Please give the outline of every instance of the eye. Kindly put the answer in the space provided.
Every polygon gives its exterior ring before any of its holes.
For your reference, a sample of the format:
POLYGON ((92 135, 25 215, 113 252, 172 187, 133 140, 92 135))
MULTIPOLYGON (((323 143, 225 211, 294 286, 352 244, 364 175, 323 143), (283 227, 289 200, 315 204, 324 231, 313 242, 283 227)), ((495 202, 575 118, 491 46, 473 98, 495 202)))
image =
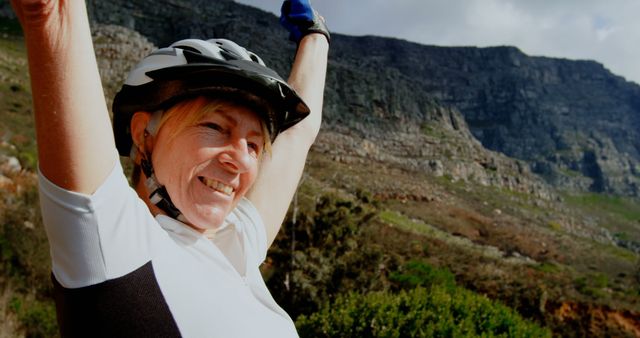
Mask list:
POLYGON ((223 127, 216 123, 212 122, 207 122, 200 125, 202 126, 219 132, 223 132, 224 131, 223 127))
POLYGON ((248 142, 248 147, 253 150, 254 153, 258 154, 260 151, 260 145, 254 142, 248 142))

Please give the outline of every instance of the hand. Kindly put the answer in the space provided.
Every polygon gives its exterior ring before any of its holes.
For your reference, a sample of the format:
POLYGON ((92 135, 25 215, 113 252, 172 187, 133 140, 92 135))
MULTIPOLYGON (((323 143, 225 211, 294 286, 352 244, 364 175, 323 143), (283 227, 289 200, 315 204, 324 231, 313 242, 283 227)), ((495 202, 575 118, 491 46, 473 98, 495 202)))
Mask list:
POLYGON ((290 33, 289 39, 297 43, 305 36, 312 33, 319 33, 325 35, 328 41, 330 41, 330 34, 325 23, 324 18, 317 13, 311 6, 309 0, 285 0, 281 8, 281 13, 280 22, 290 33))

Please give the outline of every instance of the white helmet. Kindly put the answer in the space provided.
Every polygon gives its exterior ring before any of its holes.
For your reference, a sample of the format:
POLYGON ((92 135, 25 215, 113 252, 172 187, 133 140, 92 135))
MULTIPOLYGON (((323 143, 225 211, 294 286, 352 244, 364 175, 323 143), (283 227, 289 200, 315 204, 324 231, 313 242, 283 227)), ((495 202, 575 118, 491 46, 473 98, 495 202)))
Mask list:
POLYGON ((265 122, 272 141, 282 131, 297 123, 309 114, 309 108, 289 85, 274 71, 266 66, 261 58, 230 40, 220 39, 201 40, 197 39, 186 39, 174 43, 169 47, 156 50, 146 57, 133 68, 121 89, 115 96, 113 104, 114 121, 113 126, 117 149, 122 156, 129 156, 132 143, 130 131, 130 119, 135 112, 164 110, 184 99, 204 95, 235 95, 242 97, 244 93, 257 97, 266 102, 271 109, 258 109, 257 113, 265 122))

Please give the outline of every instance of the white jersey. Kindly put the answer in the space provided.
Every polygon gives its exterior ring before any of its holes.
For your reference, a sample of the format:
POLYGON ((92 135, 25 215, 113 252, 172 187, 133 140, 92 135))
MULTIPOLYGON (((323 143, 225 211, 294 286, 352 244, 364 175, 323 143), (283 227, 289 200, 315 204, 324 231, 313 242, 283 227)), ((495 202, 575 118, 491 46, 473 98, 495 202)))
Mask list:
POLYGON ((118 161, 111 174, 93 195, 86 195, 65 190, 53 184, 41 174, 39 180, 42 212, 51 250, 53 278, 58 319, 63 336, 120 337, 124 336, 187 337, 298 337, 293 322, 271 296, 260 274, 259 267, 266 257, 267 243, 265 228, 257 211, 247 199, 243 199, 211 239, 176 220, 165 216, 153 217, 144 203, 129 186, 118 161))

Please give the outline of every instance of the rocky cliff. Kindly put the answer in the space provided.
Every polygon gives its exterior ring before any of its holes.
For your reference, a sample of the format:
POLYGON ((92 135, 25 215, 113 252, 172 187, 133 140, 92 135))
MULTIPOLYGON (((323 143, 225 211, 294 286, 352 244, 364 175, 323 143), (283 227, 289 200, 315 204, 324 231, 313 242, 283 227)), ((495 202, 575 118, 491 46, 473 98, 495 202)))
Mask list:
POLYGON ((542 175, 551 183, 572 189, 635 195, 639 194, 640 170, 640 86, 612 74, 601 65, 592 61, 577 61, 527 56, 514 47, 474 48, 448 48, 418 45, 404 41, 374 37, 343 37, 333 46, 334 58, 364 73, 385 69, 415 81, 413 87, 446 107, 454 107, 462 113, 472 133, 486 147, 528 162, 533 171, 542 175))
MULTIPOLYGON (((640 86, 613 75, 599 63, 527 56, 514 47, 479 48, 426 46, 395 39, 372 37, 351 37, 334 34, 325 105, 326 120, 323 137, 328 142, 317 147, 343 159, 356 156, 362 160, 394 161, 410 168, 441 174, 452 173, 454 179, 470 179, 489 184, 517 181, 539 182, 529 171, 539 174, 552 184, 574 190, 604 192, 639 196, 640 189, 640 86), (510 161, 500 153, 521 161, 510 161), (485 151, 483 146, 496 152, 485 151)), ((294 49, 286 40, 287 33, 278 25, 276 16, 229 1, 180 0, 100 1, 88 0, 87 4, 93 23, 118 25, 137 31, 156 45, 163 46, 179 38, 194 37, 230 37, 258 53, 275 69, 286 74, 294 49)), ((525 185, 518 190, 538 190, 533 183, 525 185)))

